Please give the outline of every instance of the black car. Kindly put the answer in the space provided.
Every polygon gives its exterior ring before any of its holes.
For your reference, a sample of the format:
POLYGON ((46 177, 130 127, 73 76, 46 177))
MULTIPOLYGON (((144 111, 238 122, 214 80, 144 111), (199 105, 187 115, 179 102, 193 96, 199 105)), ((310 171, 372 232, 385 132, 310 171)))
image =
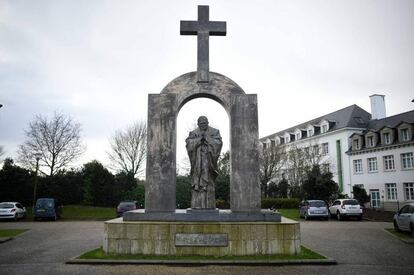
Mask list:
POLYGON ((139 209, 139 203, 136 201, 123 201, 125 202, 120 202, 118 206, 117 207, 116 211, 117 213, 117 217, 119 217, 123 216, 123 213, 127 211, 138 209, 139 209))

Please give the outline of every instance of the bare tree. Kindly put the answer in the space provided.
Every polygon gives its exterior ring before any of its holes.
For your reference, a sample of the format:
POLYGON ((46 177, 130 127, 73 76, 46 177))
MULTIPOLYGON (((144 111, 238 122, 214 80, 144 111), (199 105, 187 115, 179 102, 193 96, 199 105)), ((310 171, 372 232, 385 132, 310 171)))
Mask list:
POLYGON ((302 184, 305 179, 307 172, 311 170, 313 166, 324 164, 322 163, 327 163, 327 160, 324 161, 324 159, 320 151, 321 149, 317 140, 306 144, 306 147, 299 147, 296 145, 290 145, 287 149, 285 168, 287 178, 290 184, 292 196, 297 196, 299 195, 302 184))
POLYGON ((259 159, 260 173, 259 173, 262 192, 262 196, 267 197, 267 190, 268 184, 280 171, 283 165, 284 151, 283 147, 279 145, 274 145, 270 146, 261 148, 259 154, 259 159))
POLYGON ((33 169, 36 164, 36 156, 40 156, 39 163, 39 167, 46 167, 51 170, 47 175, 52 176, 61 169, 66 167, 77 158, 85 152, 85 146, 82 144, 80 134, 81 130, 81 126, 70 117, 61 113, 55 112, 53 116, 50 120, 40 115, 36 116, 34 120, 29 123, 28 131, 25 130, 26 140, 23 144, 19 146, 18 155, 18 160, 26 167, 33 169))
POLYGON ((113 168, 134 175, 134 177, 142 173, 143 166, 146 156, 146 146, 147 130, 146 123, 142 121, 139 121, 127 127, 124 131, 117 131, 110 139, 110 147, 111 149, 108 155, 112 163, 113 168))

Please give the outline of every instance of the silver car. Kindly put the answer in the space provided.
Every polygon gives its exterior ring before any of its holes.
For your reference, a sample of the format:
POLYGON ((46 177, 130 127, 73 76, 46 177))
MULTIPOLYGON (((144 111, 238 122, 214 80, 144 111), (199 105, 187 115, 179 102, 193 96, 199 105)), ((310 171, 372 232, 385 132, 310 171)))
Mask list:
POLYGON ((414 238, 414 203, 409 203, 405 205, 394 215, 394 227, 396 231, 407 231, 411 232, 411 234, 414 238))
POLYGON ((16 221, 19 219, 24 218, 26 214, 26 209, 20 203, 16 202, 1 202, 0 205, 0 219, 13 219, 16 221))
POLYGON ((302 217, 306 220, 310 219, 311 218, 322 218, 326 220, 328 220, 329 217, 328 210, 327 206, 325 202, 321 200, 306 200, 301 202, 300 207, 300 217, 302 217))

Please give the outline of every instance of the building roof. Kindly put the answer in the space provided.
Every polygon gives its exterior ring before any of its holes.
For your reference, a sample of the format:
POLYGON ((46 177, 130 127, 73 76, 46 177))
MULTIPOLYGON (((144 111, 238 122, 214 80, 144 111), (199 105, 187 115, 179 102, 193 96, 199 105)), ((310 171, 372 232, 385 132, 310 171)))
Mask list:
POLYGON ((386 126, 391 128, 395 128, 396 127, 403 122, 414 124, 414 110, 392 116, 381 119, 374 120, 370 120, 367 126, 367 129, 370 130, 378 131, 382 128, 386 126))
POLYGON ((302 129, 306 128, 309 124, 314 125, 319 124, 322 120, 326 120, 330 122, 335 122, 328 132, 339 129, 347 127, 358 128, 367 128, 371 119, 371 114, 366 111, 360 107, 354 104, 354 105, 349 106, 331 113, 322 116, 281 131, 275 133, 264 137, 259 140, 273 139, 277 136, 281 136, 287 132, 292 132, 296 129, 302 129))

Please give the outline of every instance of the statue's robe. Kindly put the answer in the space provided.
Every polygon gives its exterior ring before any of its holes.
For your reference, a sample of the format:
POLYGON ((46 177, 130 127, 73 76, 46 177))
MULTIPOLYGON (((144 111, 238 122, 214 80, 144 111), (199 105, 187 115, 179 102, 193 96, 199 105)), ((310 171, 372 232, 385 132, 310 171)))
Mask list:
POLYGON ((218 174, 217 169, 217 163, 220 153, 222 145, 222 141, 219 130, 211 127, 207 127, 206 131, 202 131, 198 128, 190 132, 188 137, 186 140, 186 147, 191 163, 192 189, 192 193, 191 208, 206 208, 208 209, 215 208, 215 189, 214 182, 218 174), (206 139, 202 140, 202 135, 204 134, 205 138, 206 139))

